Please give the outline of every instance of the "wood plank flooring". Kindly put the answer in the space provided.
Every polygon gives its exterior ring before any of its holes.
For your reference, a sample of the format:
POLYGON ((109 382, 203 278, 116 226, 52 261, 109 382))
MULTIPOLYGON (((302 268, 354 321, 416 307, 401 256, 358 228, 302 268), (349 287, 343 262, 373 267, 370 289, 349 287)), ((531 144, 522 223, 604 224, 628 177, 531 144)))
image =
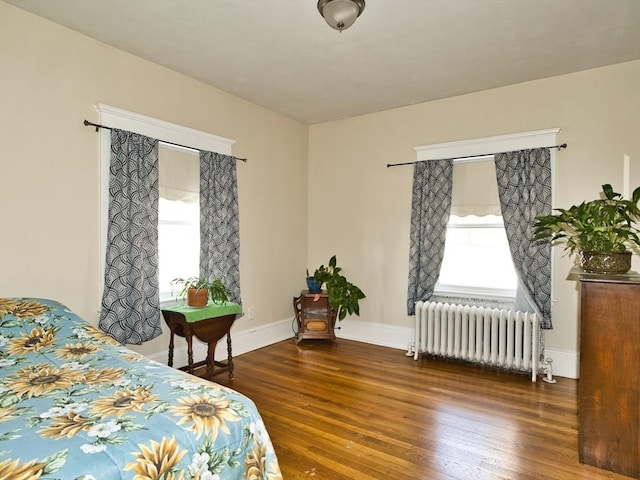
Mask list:
POLYGON ((229 381, 226 374, 214 377, 215 381, 230 386, 251 398, 258 406, 274 444, 285 480, 305 479, 328 480, 379 479, 391 480, 410 479, 452 480, 629 479, 623 476, 579 463, 577 441, 577 380, 558 378, 557 384, 532 383, 527 375, 434 359, 415 361, 399 350, 340 339, 334 344, 323 341, 304 341, 297 345, 291 339, 235 358, 235 380, 229 381))

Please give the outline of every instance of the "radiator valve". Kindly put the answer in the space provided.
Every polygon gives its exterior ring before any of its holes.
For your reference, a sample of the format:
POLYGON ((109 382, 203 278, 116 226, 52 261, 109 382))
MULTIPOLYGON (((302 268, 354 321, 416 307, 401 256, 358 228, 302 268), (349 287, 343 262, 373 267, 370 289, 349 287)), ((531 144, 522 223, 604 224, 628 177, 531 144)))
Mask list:
POLYGON ((543 377, 543 381, 547 382, 548 383, 556 383, 556 379, 553 379, 552 372, 552 359, 549 358, 545 358, 542 367, 543 373, 547 376, 543 377))
POLYGON ((414 343, 410 343, 408 346, 408 350, 405 355, 409 357, 414 356, 415 350, 415 345, 414 343))

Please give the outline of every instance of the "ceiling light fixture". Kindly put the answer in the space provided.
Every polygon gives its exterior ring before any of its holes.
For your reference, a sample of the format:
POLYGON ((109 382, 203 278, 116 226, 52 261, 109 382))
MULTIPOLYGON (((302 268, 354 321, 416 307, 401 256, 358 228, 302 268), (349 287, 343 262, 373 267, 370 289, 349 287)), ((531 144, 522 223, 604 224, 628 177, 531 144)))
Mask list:
POLYGON ((341 32, 345 29, 349 28, 361 14, 365 7, 365 0, 318 0, 317 7, 319 12, 331 27, 341 32))

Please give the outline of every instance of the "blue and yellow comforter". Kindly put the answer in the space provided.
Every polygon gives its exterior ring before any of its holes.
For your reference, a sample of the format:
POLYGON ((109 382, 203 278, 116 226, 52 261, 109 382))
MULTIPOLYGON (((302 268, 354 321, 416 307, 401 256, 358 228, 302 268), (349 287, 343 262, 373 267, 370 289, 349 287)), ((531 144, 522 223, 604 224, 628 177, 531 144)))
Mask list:
POLYGON ((282 479, 273 447, 260 416, 251 400, 232 390, 156 363, 120 345, 58 303, 50 300, 21 298, 0 299, 0 479, 134 480, 246 480, 282 479))

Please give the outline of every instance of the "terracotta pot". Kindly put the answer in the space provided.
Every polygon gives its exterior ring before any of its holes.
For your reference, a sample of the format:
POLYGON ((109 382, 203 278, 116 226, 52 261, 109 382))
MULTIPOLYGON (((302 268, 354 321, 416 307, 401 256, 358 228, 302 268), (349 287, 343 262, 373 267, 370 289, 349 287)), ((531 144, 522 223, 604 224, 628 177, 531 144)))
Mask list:
POLYGON ((203 307, 207 305, 209 293, 208 289, 204 288, 197 289, 195 288, 189 288, 187 291, 187 295, 186 302, 188 306, 195 307, 203 307))
POLYGON ((582 251, 580 254, 580 264, 583 270, 590 273, 615 274, 623 274, 629 271, 631 267, 631 252, 606 252, 582 251))

